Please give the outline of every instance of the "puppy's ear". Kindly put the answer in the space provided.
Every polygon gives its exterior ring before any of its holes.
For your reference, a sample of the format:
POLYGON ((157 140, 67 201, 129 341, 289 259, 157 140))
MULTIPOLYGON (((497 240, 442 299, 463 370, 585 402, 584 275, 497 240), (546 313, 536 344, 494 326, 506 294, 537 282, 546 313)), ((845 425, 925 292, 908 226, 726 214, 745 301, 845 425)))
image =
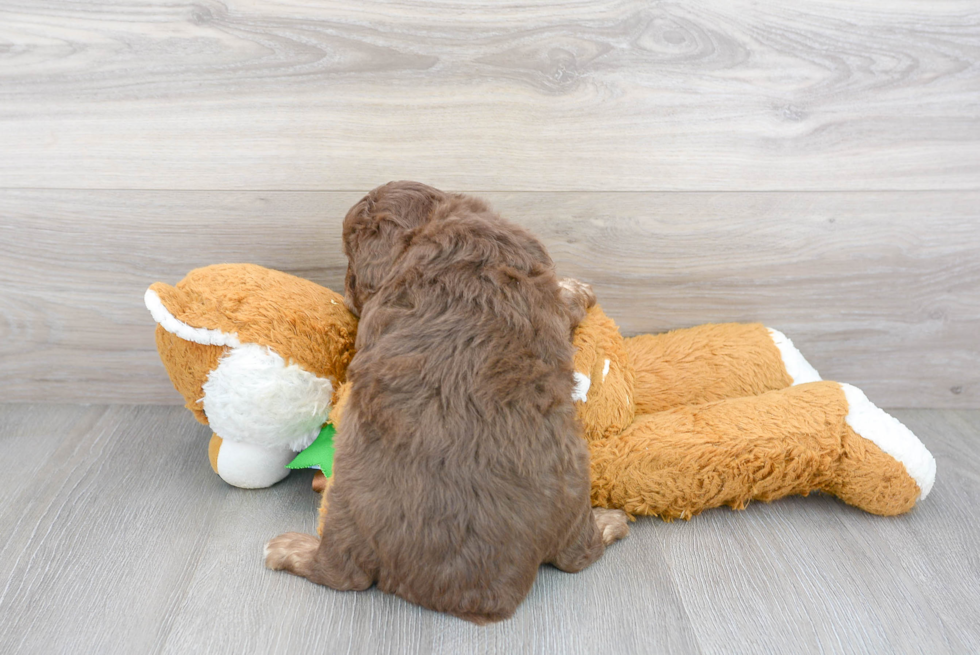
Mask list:
POLYGON ((348 257, 348 268, 345 280, 345 301, 348 307, 355 315, 360 316, 362 306, 376 291, 404 248, 407 232, 402 226, 386 217, 368 217, 345 237, 345 247, 348 257))
MULTIPOLYGON (((383 278, 389 271, 399 252, 404 232, 390 217, 373 213, 370 206, 361 207, 365 204, 363 200, 350 211, 358 213, 353 216, 353 220, 345 220, 344 233, 344 245, 348 260, 348 266, 345 282, 345 303, 356 316, 360 316, 362 306, 376 291, 383 278)), ((352 214, 348 214, 348 219, 352 218, 352 214)))
POLYGON ((350 312, 360 319, 360 312, 361 304, 356 298, 356 293, 357 287, 356 280, 356 276, 350 263, 347 268, 345 279, 344 303, 350 312))
POLYGON ((417 182, 392 182, 375 189, 353 206, 345 218, 343 230, 344 246, 349 262, 345 285, 345 299, 352 312, 359 315, 363 305, 375 292, 406 247, 414 230, 429 221, 437 204, 449 197, 439 190, 417 182))

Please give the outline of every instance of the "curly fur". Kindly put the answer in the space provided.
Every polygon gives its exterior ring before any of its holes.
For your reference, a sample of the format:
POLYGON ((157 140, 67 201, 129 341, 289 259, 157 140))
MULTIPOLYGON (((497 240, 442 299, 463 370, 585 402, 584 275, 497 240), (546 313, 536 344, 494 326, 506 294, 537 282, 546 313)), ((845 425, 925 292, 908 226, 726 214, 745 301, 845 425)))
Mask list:
POLYGON ((314 552, 308 539, 287 534, 270 542, 267 564, 338 589, 362 589, 372 585, 427 607, 480 623, 508 618, 528 593, 541 563, 552 563, 565 571, 578 571, 599 558, 608 543, 626 535, 625 514, 601 513, 599 528, 589 503, 588 451, 574 416, 571 330, 594 297, 573 286, 560 287, 545 247, 528 232, 501 219, 477 198, 447 194, 422 184, 402 182, 376 188, 350 210, 344 222, 344 244, 349 260, 345 301, 360 318, 355 355, 347 374, 351 390, 336 439, 335 472, 321 538, 314 552))

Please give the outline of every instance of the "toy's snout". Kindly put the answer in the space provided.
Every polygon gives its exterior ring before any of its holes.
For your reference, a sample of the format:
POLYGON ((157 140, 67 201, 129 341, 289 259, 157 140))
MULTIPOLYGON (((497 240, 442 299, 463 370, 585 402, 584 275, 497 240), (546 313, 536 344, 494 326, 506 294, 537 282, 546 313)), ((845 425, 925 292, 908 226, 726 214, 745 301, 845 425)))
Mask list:
POLYGON ((217 434, 213 434, 208 449, 209 460, 212 468, 224 481, 233 486, 248 489, 266 488, 285 478, 291 472, 286 466, 296 454, 288 447, 270 448, 222 439, 217 434))

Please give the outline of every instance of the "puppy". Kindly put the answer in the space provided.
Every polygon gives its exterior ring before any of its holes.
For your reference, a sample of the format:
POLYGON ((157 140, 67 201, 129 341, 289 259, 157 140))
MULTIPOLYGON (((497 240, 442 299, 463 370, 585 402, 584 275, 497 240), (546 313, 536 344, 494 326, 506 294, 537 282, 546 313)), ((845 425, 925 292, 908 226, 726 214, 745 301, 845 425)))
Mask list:
POLYGON ((344 247, 349 260, 345 289, 350 310, 360 316, 355 355, 347 371, 351 392, 335 443, 334 477, 321 539, 292 532, 273 539, 266 547, 266 564, 339 590, 361 590, 373 585, 420 605, 479 623, 509 618, 528 593, 542 562, 575 573, 600 558, 605 546, 628 533, 625 513, 590 509, 588 450, 574 416, 571 332, 593 299, 587 286, 572 282, 560 285, 545 247, 530 233, 501 219, 477 198, 448 194, 419 183, 397 182, 374 189, 348 212, 343 225, 344 247))

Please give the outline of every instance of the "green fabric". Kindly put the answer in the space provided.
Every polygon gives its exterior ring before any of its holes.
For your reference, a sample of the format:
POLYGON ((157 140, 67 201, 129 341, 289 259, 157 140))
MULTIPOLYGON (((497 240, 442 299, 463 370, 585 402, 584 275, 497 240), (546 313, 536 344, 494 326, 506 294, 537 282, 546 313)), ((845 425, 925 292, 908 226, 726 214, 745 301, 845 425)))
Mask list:
POLYGON ((331 423, 327 423, 322 428, 317 438, 312 444, 302 451, 288 464, 287 468, 294 469, 319 468, 328 479, 332 474, 332 469, 334 454, 334 446, 333 441, 336 431, 331 423))

